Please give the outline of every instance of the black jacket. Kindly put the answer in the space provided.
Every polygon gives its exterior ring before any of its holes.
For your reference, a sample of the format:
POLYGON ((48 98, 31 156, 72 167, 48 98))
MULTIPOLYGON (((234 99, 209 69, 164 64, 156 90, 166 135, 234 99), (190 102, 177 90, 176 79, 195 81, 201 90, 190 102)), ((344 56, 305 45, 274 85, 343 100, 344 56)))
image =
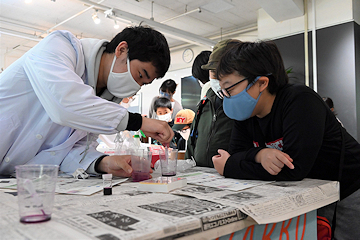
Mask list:
POLYGON ((197 166, 214 167, 212 160, 213 156, 218 154, 217 151, 219 149, 228 150, 232 126, 234 121, 228 118, 223 111, 222 100, 218 98, 211 88, 206 92, 206 97, 201 100, 198 105, 198 109, 191 126, 191 133, 187 143, 187 148, 185 156, 185 160, 191 158, 191 155, 195 159, 197 166))

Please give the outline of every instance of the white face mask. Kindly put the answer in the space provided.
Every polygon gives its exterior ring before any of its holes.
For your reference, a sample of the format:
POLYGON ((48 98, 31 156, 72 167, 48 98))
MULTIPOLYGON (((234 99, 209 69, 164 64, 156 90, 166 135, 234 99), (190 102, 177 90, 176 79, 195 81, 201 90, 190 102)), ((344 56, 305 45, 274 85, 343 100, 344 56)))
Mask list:
POLYGON ((179 131, 180 135, 187 141, 189 137, 190 133, 190 128, 187 129, 182 131, 179 131))
POLYGON ((219 85, 219 80, 210 78, 210 85, 215 94, 220 98, 221 98, 218 93, 219 90, 221 90, 220 83, 219 85))
POLYGON ((159 120, 169 122, 171 119, 171 113, 166 113, 168 114, 160 115, 157 116, 159 120))
POLYGON ((130 103, 128 103, 120 102, 120 105, 125 108, 129 108, 130 107, 130 103))
POLYGON ((128 58, 127 61, 127 67, 128 71, 123 73, 116 73, 112 72, 116 58, 114 55, 114 59, 111 66, 110 71, 108 78, 107 84, 107 88, 111 94, 119 98, 124 98, 132 96, 137 93, 140 89, 141 88, 139 84, 135 81, 131 74, 130 67, 130 62, 128 58))
POLYGON ((199 79, 198 81, 199 82, 201 89, 204 85, 199 79))

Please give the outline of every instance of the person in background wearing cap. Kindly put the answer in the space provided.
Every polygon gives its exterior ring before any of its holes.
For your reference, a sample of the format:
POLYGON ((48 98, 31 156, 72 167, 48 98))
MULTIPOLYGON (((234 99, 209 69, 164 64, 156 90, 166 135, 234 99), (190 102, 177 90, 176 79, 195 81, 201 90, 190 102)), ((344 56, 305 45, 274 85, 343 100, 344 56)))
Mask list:
POLYGON ((197 55, 193 63, 192 68, 192 76, 196 78, 198 81, 200 85, 201 89, 200 99, 202 99, 206 94, 210 87, 209 75, 209 71, 207 70, 202 69, 201 66, 204 65, 208 63, 211 52, 212 51, 203 51, 197 55))
POLYGON ((174 120, 174 126, 173 124, 172 128, 174 131, 175 136, 174 136, 177 147, 180 150, 185 150, 186 146, 186 143, 189 137, 190 133, 190 127, 193 121, 195 114, 191 109, 183 109, 178 112, 174 120))
POLYGON ((187 142, 187 146, 185 155, 185 159, 194 158, 198 166, 209 167, 214 167, 212 157, 218 154, 218 149, 228 149, 233 123, 233 121, 225 115, 222 104, 223 100, 218 96, 217 92, 221 89, 219 83, 215 76, 215 71, 221 56, 230 46, 240 42, 239 40, 232 39, 228 39, 219 42, 215 45, 213 51, 210 56, 207 64, 201 66, 202 69, 209 71, 210 83, 211 88, 206 92, 206 96, 202 98, 198 105, 198 108, 193 122, 191 126, 190 136, 187 142))

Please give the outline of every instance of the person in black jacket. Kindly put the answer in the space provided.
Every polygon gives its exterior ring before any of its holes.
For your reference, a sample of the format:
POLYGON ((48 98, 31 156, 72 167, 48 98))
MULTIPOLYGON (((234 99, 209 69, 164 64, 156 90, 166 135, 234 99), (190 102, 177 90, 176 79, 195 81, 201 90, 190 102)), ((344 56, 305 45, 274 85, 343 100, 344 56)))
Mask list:
MULTIPOLYGON (((295 181, 310 178, 340 181, 340 200, 337 204, 335 239, 360 239, 360 216, 360 145, 341 125, 319 95, 311 89, 302 85, 288 85, 288 79, 279 50, 273 42, 243 42, 231 47, 222 57, 216 71, 221 85, 220 95, 224 97, 223 106, 227 116, 236 120, 234 126, 228 151, 219 150, 218 155, 213 157, 214 166, 218 172, 226 177, 243 179, 295 181)), ((318 214, 327 218, 331 221, 334 215, 335 204, 331 204, 318 210, 318 214)))
POLYGON ((185 155, 185 159, 193 158, 198 166, 209 167, 214 167, 212 160, 212 157, 217 154, 217 149, 223 149, 227 150, 230 140, 230 136, 233 124, 233 120, 230 119, 225 115, 222 104, 222 100, 217 96, 217 92, 220 88, 219 82, 215 76, 215 70, 218 62, 221 56, 230 45, 239 42, 239 40, 231 39, 219 41, 215 46, 210 56, 208 61, 203 63, 205 65, 195 64, 192 66, 201 66, 201 70, 209 72, 210 78, 210 84, 211 88, 206 92, 206 96, 201 99, 198 106, 194 120, 191 126, 190 136, 187 142, 187 146, 185 155))

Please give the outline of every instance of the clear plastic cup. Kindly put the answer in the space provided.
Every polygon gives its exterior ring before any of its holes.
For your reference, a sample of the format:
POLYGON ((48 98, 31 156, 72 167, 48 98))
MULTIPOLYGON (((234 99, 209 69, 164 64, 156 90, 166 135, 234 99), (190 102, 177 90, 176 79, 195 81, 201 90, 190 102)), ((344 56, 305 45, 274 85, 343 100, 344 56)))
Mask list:
POLYGON ((149 179, 150 177, 150 167, 152 155, 151 152, 143 149, 138 149, 140 150, 136 150, 131 153, 131 165, 133 169, 132 176, 132 180, 133 182, 137 182, 149 179))
POLYGON ((59 167, 56 165, 20 165, 15 167, 16 171, 18 198, 20 222, 27 223, 33 223, 47 221, 51 219, 52 210, 53 208, 55 191, 59 167))
POLYGON ((160 163, 162 176, 175 176, 176 174, 177 169, 178 149, 166 148, 160 150, 160 163))

